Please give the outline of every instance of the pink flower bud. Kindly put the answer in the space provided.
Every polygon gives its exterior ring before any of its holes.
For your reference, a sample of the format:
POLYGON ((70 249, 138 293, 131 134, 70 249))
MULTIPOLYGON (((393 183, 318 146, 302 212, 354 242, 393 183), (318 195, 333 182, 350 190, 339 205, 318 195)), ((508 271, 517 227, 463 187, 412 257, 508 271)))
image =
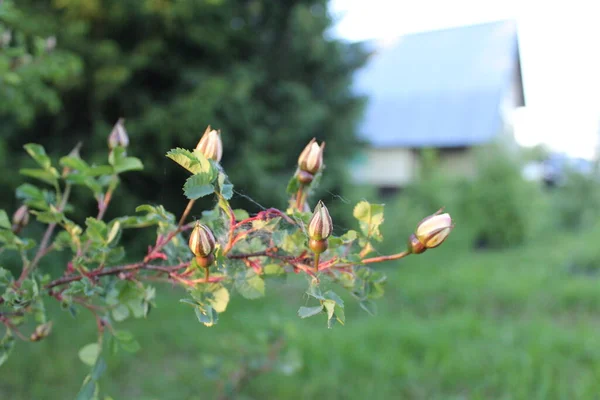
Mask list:
POLYGON ((450 216, 447 212, 442 214, 441 210, 436 213, 422 220, 418 225, 415 234, 415 236, 422 245, 427 249, 434 248, 442 244, 443 242, 448 236, 454 227, 450 216))
POLYGON ((26 205, 22 205, 17 209, 13 215, 12 219, 13 225, 13 231, 17 232, 21 230, 25 226, 29 223, 29 210, 26 205))
POLYGON ((30 340, 35 342, 43 339, 50 335, 50 334, 52 330, 52 321, 39 325, 35 328, 35 330, 32 334, 31 333, 30 340))
POLYGON ((197 145, 195 149, 202 153, 206 158, 211 159, 217 162, 221 161, 223 150, 223 146, 222 141, 220 135, 220 131, 213 130, 209 125, 206 130, 197 145))
POLYGON ((308 230, 309 238, 316 241, 320 241, 327 238, 331 235, 333 227, 332 220, 329 213, 327 208, 322 201, 319 201, 314 210, 313 215, 309 223, 308 230))
POLYGON ((214 236, 211 230, 207 226, 197 222, 190 236, 189 241, 189 247, 193 254, 198 257, 206 257, 212 254, 215 248, 216 241, 214 236))
POLYGON ((314 137, 308 144, 305 148, 300 155, 298 159, 298 165, 301 171, 304 171, 314 175, 322 168, 323 162, 323 153, 325 146, 325 141, 320 146, 316 143, 316 139, 314 137))
POLYGON ((108 145, 111 150, 117 147, 122 147, 126 148, 129 143, 129 138, 124 126, 124 119, 120 118, 114 126, 108 138, 108 145))

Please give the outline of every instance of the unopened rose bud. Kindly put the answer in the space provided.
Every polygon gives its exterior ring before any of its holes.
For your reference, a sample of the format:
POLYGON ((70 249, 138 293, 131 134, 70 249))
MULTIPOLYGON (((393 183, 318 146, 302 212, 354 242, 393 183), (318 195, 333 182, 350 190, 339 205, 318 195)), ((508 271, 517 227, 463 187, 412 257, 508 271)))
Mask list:
POLYGON ((309 173, 307 174, 315 175, 321 168, 323 164, 323 153, 325 146, 325 141, 319 146, 314 137, 308 144, 305 148, 300 155, 298 159, 298 165, 300 170, 309 173))
POLYGON ((12 220, 13 224, 12 228, 13 232, 18 233, 22 228, 28 224, 29 220, 29 210, 26 205, 22 205, 17 209, 13 215, 12 220))
POLYGON ((451 218, 448 213, 441 213, 441 210, 436 213, 422 220, 418 225, 415 233, 409 241, 409 247, 413 253, 418 254, 428 249, 438 247, 447 238, 454 226, 451 218))
POLYGON ((318 254, 322 253, 327 249, 328 245, 327 238, 331 235, 333 227, 332 220, 327 208, 322 201, 319 201, 314 210, 314 212, 308 226, 309 246, 314 253, 318 254))
POLYGON ((206 130, 197 145, 195 149, 202 153, 206 158, 211 159, 217 162, 221 161, 223 150, 223 146, 222 141, 220 135, 220 131, 213 130, 209 125, 206 130))
POLYGON ((48 336, 51 332, 52 328, 52 321, 39 325, 35 328, 35 331, 31 334, 30 339, 32 341, 39 341, 43 339, 48 336))
POLYGON ((215 248, 216 241, 214 236, 211 230, 206 226, 198 222, 197 222, 190 236, 189 241, 189 247, 194 255, 197 257, 207 257, 212 254, 215 248))
POLYGON ((124 126, 124 119, 120 118, 114 126, 108 138, 108 145, 111 150, 117 147, 122 147, 126 148, 129 143, 129 138, 124 126))

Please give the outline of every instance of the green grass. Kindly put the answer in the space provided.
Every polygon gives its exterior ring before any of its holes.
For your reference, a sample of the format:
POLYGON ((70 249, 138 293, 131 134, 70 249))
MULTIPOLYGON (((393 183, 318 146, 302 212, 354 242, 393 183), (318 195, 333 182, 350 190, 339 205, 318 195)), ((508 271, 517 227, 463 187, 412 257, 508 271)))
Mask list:
MULTIPOLYGON (((555 237, 534 245, 501 252, 484 252, 473 254, 453 254, 451 243, 402 263, 383 266, 390 278, 376 317, 369 316, 348 298, 346 304, 346 326, 328 330, 323 316, 302 320, 295 315, 298 307, 304 304, 301 276, 284 285, 270 285, 266 299, 248 301, 235 296, 217 326, 208 329, 197 322, 189 307, 179 303, 177 293, 166 287, 159 291, 158 306, 147 320, 126 321, 122 325, 136 334, 143 348, 135 355, 120 355, 109 360, 109 370, 102 380, 102 389, 116 399, 214 399, 218 382, 206 375, 207 360, 238 360, 241 349, 251 349, 264 333, 264 326, 285 326, 288 335, 285 356, 294 355, 301 357, 301 367, 292 375, 273 372, 252 379, 237 398, 260 399, 600 399, 600 281, 593 276, 570 274, 566 263, 578 246, 576 237, 555 237)), ((87 314, 80 315, 88 321, 81 326, 64 313, 58 313, 54 333, 47 340, 34 344, 19 343, 11 358, 0 370, 0 399, 72 399, 88 369, 77 359, 78 348, 95 339, 95 326, 87 314)))

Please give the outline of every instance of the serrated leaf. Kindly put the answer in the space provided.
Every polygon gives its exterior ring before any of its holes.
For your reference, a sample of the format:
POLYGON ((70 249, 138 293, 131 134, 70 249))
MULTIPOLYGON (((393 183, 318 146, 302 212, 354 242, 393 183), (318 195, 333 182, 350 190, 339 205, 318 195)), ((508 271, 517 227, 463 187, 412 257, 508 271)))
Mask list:
POLYGON ((189 177, 186 181, 184 185, 184 193, 187 198, 191 200, 194 200, 208 195, 214 193, 214 187, 211 182, 210 176, 206 174, 197 174, 189 177))
POLYGON ((328 320, 334 319, 333 318, 335 312, 335 308, 336 302, 332 300, 326 300, 324 301, 323 302, 323 307, 327 310, 328 320))
POLYGON ((247 269, 249 270, 239 272, 235 276, 234 285, 237 291, 244 297, 248 299, 256 299, 264 296, 265 292, 265 285, 264 280, 251 269, 247 269))
POLYGON ((16 197, 19 199, 37 200, 41 201, 45 199, 42 191, 34 185, 26 183, 19 186, 16 190, 16 197))
POLYGON ((56 170, 52 168, 47 170, 41 169, 26 168, 18 170, 20 174, 26 176, 42 181, 51 185, 53 185, 57 183, 58 174, 56 170))
POLYGON ((325 298, 333 301, 338 305, 343 308, 344 307, 344 303, 342 299, 334 292, 330 290, 331 291, 327 291, 323 296, 325 298))
POLYGON ((130 312, 128 307, 127 306, 123 304, 118 304, 112 311, 112 315, 114 319, 118 322, 122 321, 126 319, 130 316, 130 312))
POLYGON ((212 167, 209 161, 201 154, 198 155, 187 150, 179 148, 169 150, 169 152, 165 155, 193 174, 209 173, 212 167))
POLYGON ((117 174, 130 171, 136 171, 143 170, 143 163, 138 158, 134 157, 125 157, 118 161, 114 167, 117 174))
POLYGON ((29 143, 23 146, 27 153, 44 169, 49 169, 51 166, 51 160, 47 155, 44 148, 41 145, 33 143, 29 143))
POLYGON ((93 241, 98 243, 103 242, 105 237, 107 233, 107 228, 106 223, 93 217, 89 217, 85 220, 87 228, 85 232, 88 238, 93 241))
POLYGON ((298 316, 301 318, 307 318, 318 314, 323 310, 323 306, 316 306, 314 307, 300 307, 298 311, 298 316))
POLYGON ((83 160, 79 157, 73 156, 64 156, 58 161, 61 166, 70 168, 71 170, 78 171, 84 174, 88 172, 90 168, 88 164, 83 160))
POLYGON ((86 364, 90 366, 94 365, 100 353, 100 347, 98 343, 90 343, 81 348, 78 354, 81 361, 86 364))
POLYGON ((212 297, 208 300, 213 309, 217 312, 220 313, 224 312, 226 309, 230 299, 229 291, 225 287, 221 286, 220 288, 212 292, 212 297))
POLYGON ((355 207, 353 211, 353 215, 359 222, 361 230, 366 237, 375 239, 381 242, 382 238, 379 228, 384 220, 384 205, 380 204, 371 204, 366 201, 360 201, 355 207))
POLYGON ((0 228, 11 229, 11 225, 10 220, 5 210, 0 210, 0 228))

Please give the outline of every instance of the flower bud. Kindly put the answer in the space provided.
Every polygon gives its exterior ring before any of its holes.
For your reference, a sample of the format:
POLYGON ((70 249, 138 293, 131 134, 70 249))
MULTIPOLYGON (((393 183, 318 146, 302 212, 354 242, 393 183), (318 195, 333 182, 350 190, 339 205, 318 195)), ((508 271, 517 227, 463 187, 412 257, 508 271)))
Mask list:
POLYGON ((214 236, 211 230, 206 226, 198 222, 195 226, 190 236, 189 241, 189 247, 194 255, 197 257, 207 257, 212 254, 215 248, 216 241, 214 236))
POLYGON ((422 220, 418 225, 414 235, 418 242, 420 242, 424 247, 426 249, 434 248, 442 244, 445 239, 447 238, 454 226, 452 223, 452 219, 448 213, 443 213, 442 215, 441 210, 422 220))
POLYGON ((298 163, 299 169, 313 175, 317 173, 321 168, 323 164, 323 153, 325 146, 325 141, 320 146, 316 143, 316 139, 314 137, 308 144, 305 148, 300 155, 298 159, 298 163))
POLYGON ((52 321, 39 325, 35 328, 35 331, 31 334, 30 339, 32 341, 39 341, 43 339, 48 336, 51 332, 52 328, 52 321))
POLYGON ((120 118, 114 126, 108 138, 108 145, 111 150, 117 147, 122 147, 126 148, 129 144, 129 140, 128 135, 124 127, 124 119, 120 118))
POLYGON ((308 226, 308 234, 310 239, 319 241, 320 240, 326 239, 331 235, 333 226, 331 218, 327 208, 322 201, 319 201, 314 210, 314 212, 308 226))
POLYGON ((219 163, 222 157, 223 149, 222 141, 220 135, 220 131, 213 130, 209 125, 206 130, 197 145, 195 149, 202 153, 206 158, 211 159, 219 163))
POLYGON ((15 233, 19 231, 28 224, 29 220, 29 210, 26 205, 22 205, 17 209, 13 215, 12 219, 13 225, 12 229, 15 233))

